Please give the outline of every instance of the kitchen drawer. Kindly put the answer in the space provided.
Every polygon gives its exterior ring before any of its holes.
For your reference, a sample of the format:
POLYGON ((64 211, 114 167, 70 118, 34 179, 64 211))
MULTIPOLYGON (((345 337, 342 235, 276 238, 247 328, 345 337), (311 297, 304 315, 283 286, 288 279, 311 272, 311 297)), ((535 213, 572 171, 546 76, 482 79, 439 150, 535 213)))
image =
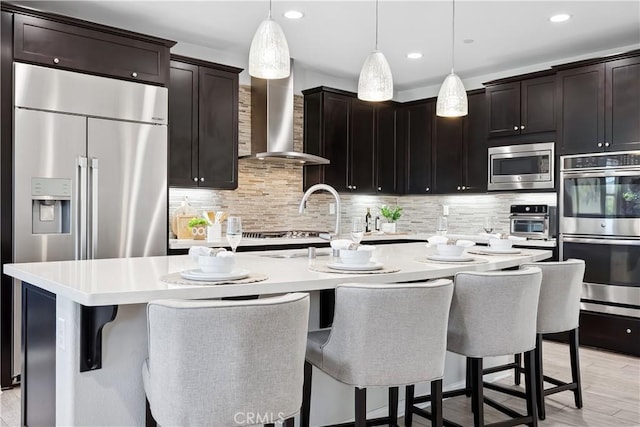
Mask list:
POLYGON ((169 73, 169 46, 172 42, 162 43, 160 39, 155 43, 142 39, 143 36, 132 33, 132 37, 54 21, 26 15, 16 14, 14 25, 14 59, 37 64, 142 82, 167 86, 169 73))

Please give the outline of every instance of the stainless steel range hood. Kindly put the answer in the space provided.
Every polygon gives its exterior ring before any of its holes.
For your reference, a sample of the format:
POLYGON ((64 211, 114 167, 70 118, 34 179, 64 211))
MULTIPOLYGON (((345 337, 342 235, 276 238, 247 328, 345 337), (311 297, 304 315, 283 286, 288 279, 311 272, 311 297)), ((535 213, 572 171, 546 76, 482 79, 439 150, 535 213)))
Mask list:
POLYGON ((242 159, 255 159, 263 161, 295 163, 309 165, 315 165, 330 164, 329 160, 315 155, 294 151, 293 130, 294 108, 293 61, 292 59, 290 76, 284 79, 266 80, 251 77, 251 123, 252 129, 251 154, 238 157, 242 159))

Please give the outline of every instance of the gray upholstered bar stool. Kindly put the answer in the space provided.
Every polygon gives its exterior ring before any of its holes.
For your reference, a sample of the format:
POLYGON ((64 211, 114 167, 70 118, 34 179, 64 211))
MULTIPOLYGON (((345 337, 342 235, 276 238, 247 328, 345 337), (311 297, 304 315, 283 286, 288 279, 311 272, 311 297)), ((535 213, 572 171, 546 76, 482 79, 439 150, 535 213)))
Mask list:
MULTIPOLYGON (((430 381, 436 396, 441 395, 446 347, 447 322, 453 289, 453 281, 443 279, 424 283, 375 285, 351 284, 342 285, 336 288, 333 328, 308 333, 304 393, 301 415, 301 426, 309 427, 312 369, 312 365, 341 382, 355 387, 355 426, 384 424, 397 425, 398 386, 430 381), (366 421, 366 391, 367 387, 389 387, 389 417, 366 421)), ((434 399, 433 406, 441 424, 441 400, 434 399)))
POLYGON ((202 300, 198 301, 162 300, 149 303, 147 308, 149 357, 143 364, 142 373, 144 387, 153 419, 147 418, 147 425, 178 426, 240 426, 262 424, 270 425, 282 419, 287 419, 284 425, 293 426, 293 416, 299 411, 302 401, 303 372, 309 309, 309 295, 301 293, 293 293, 282 296, 245 301, 202 300))
POLYGON ((546 419, 544 396, 568 390, 573 390, 575 404, 578 409, 583 407, 582 399, 579 360, 579 324, 580 302, 585 269, 584 260, 570 259, 563 262, 550 262, 526 264, 522 266, 524 268, 534 266, 542 270, 542 282, 538 309, 535 360, 536 372, 535 372, 538 394, 538 414, 540 419, 546 419), (543 334, 556 333, 569 331, 569 347, 572 381, 567 383, 551 377, 544 376, 542 360, 542 342, 543 334), (554 384, 552 388, 544 389, 544 381, 554 384))
MULTIPOLYGON (((447 349, 470 359, 471 371, 472 406, 474 413, 474 426, 484 426, 484 402, 513 418, 497 424, 502 426, 522 424, 537 425, 535 386, 533 379, 533 350, 535 346, 537 306, 542 274, 539 268, 527 268, 523 270, 499 272, 480 272, 458 273, 455 277, 455 286, 449 321, 447 349), (523 415, 484 396, 483 390, 482 367, 484 357, 511 355, 517 353, 525 353, 525 365, 529 368, 525 376, 527 400, 527 414, 523 415)), ((444 393, 444 398, 466 394, 467 388, 444 393)))

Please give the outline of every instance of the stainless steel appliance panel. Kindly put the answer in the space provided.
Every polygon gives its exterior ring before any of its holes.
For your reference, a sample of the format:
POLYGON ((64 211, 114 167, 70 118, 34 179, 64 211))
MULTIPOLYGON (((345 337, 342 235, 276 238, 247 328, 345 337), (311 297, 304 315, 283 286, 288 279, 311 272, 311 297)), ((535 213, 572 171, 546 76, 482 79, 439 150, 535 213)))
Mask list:
POLYGON ((553 142, 532 144, 521 144, 508 146, 490 147, 488 151, 488 190, 502 190, 535 189, 554 188, 555 182, 554 173, 555 163, 553 142))
POLYGON ((32 229, 32 178, 57 178, 71 180, 73 190, 71 196, 71 222, 74 223, 79 216, 79 171, 77 160, 86 154, 86 121, 85 117, 15 108, 14 179, 14 262, 31 262, 69 260, 75 258, 76 246, 80 244, 78 240, 78 230, 73 226, 68 233, 50 234, 33 234, 32 229))
POLYGON ((15 106, 36 109, 98 117, 104 117, 125 120, 163 124, 168 124, 168 88, 95 76, 16 62, 14 66, 14 82, 15 106))
POLYGON ((101 258, 166 255, 167 242, 167 153, 167 128, 163 126, 89 118, 88 128, 89 187, 91 193, 89 199, 89 229, 98 231, 90 234, 89 249, 91 258, 101 258))

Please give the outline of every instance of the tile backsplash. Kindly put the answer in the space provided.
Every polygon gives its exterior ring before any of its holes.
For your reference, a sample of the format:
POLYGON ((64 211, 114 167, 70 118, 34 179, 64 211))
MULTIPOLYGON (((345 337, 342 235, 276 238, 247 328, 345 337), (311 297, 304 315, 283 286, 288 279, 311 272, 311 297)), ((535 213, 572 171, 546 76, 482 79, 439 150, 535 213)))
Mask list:
MULTIPOLYGON (((333 203, 333 197, 326 193, 316 193, 310 197, 304 215, 298 214, 298 206, 303 194, 302 187, 302 165, 280 164, 251 160, 239 160, 239 184, 236 190, 220 190, 169 188, 169 219, 187 195, 191 205, 199 210, 221 210, 242 217, 244 231, 285 230, 289 229, 332 231, 335 224, 335 216, 329 214, 329 203, 333 203)), ((442 214, 443 205, 449 205, 449 231, 460 233, 481 233, 484 216, 494 216, 496 231, 507 232, 509 227, 509 205, 519 203, 556 205, 556 193, 498 193, 500 194, 429 196, 375 196, 341 194, 341 222, 343 231, 347 231, 352 217, 364 217, 367 208, 371 208, 371 215, 375 218, 382 204, 403 206, 404 212, 397 225, 399 232, 430 233, 434 231, 436 218, 442 214)), ((239 100, 239 154, 250 153, 251 130, 250 121, 250 86, 241 86, 239 100)), ((294 104, 294 149, 302 152, 303 106, 302 96, 296 96, 294 104)))

